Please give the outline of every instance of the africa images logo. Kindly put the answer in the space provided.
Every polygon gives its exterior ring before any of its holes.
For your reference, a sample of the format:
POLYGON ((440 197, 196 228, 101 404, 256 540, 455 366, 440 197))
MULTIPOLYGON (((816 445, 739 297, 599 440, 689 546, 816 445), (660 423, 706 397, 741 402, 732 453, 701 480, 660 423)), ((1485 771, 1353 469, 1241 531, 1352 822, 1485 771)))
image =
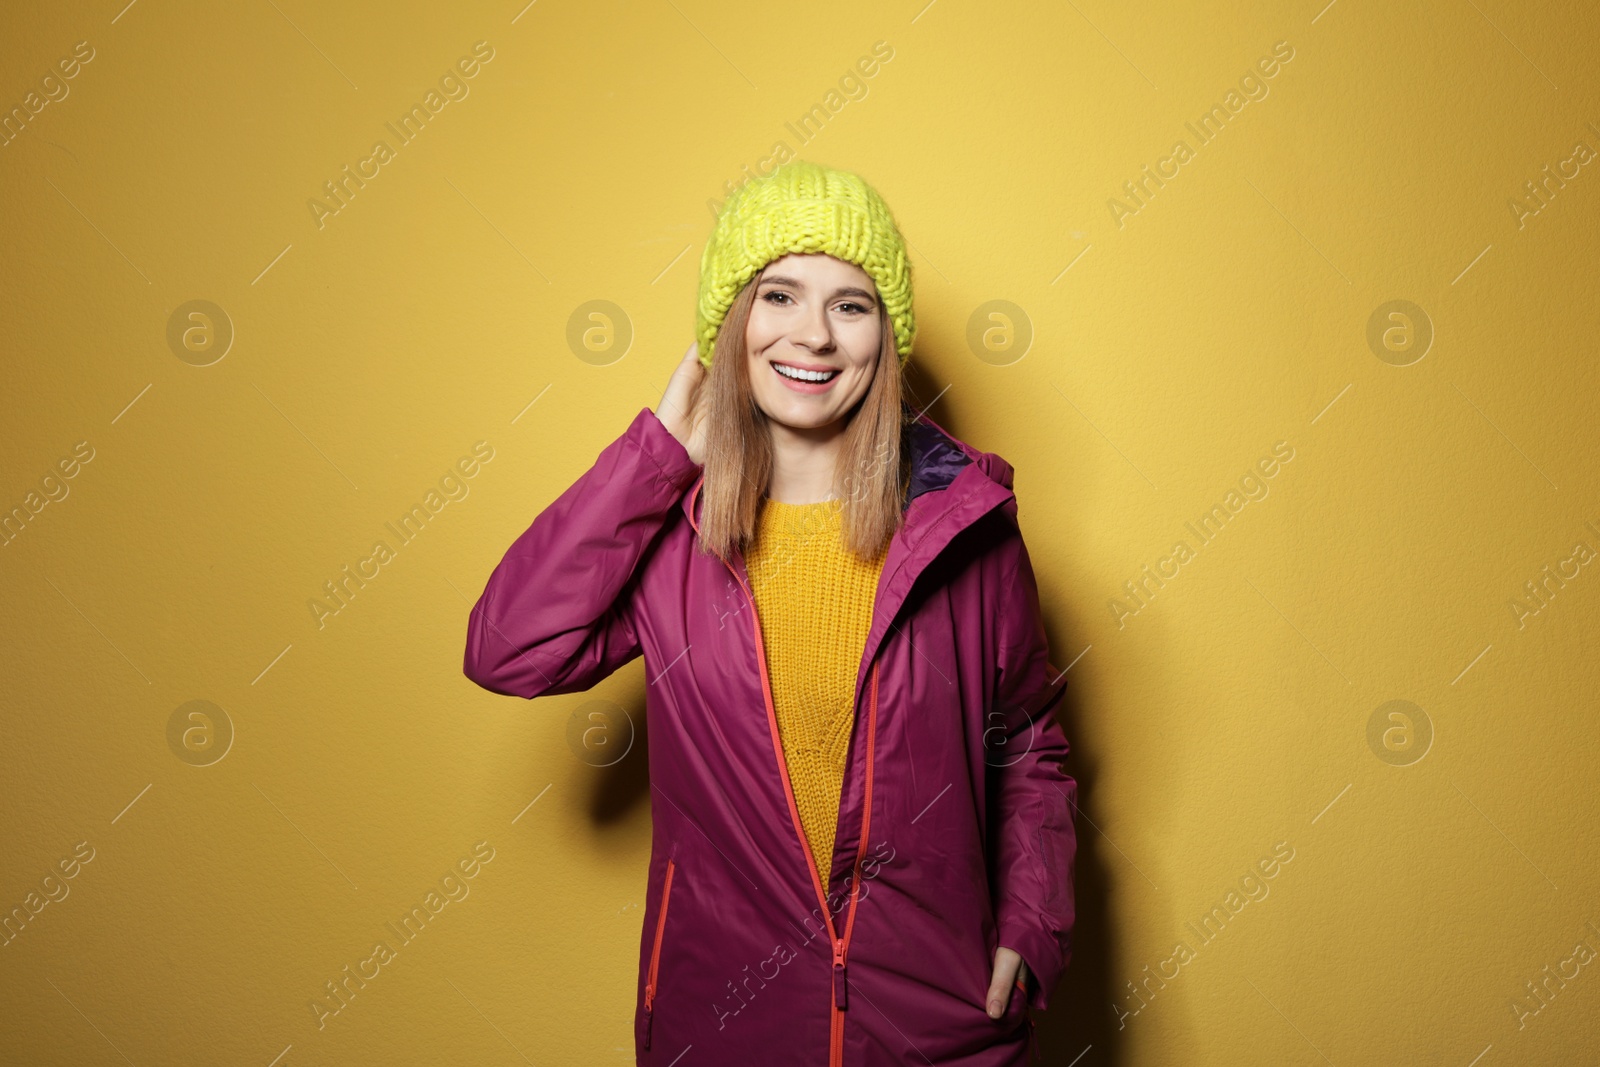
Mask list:
MULTIPOLYGON (((473 44, 472 55, 462 57, 438 79, 438 88, 428 90, 420 102, 415 102, 393 122, 386 122, 385 127, 393 136, 396 146, 404 147, 416 139, 427 125, 451 102, 465 100, 470 92, 469 80, 477 76, 481 69, 495 57, 495 50, 486 40, 473 44)), ((397 149, 384 139, 373 142, 369 155, 357 161, 353 169, 346 163, 337 179, 324 182, 325 199, 311 198, 306 202, 318 230, 325 228, 327 219, 340 213, 366 184, 382 172, 382 167, 398 157, 397 149)))

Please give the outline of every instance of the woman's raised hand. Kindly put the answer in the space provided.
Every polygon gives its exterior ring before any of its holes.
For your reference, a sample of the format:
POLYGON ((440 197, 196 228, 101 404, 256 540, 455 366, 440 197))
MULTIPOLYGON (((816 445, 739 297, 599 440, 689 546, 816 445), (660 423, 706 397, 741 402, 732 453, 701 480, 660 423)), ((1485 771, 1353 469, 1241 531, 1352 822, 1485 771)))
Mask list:
POLYGON ((656 413, 663 426, 683 444, 691 459, 697 464, 704 465, 706 404, 702 400, 704 393, 703 386, 707 378, 706 368, 698 360, 698 342, 694 342, 688 349, 670 379, 656 413))

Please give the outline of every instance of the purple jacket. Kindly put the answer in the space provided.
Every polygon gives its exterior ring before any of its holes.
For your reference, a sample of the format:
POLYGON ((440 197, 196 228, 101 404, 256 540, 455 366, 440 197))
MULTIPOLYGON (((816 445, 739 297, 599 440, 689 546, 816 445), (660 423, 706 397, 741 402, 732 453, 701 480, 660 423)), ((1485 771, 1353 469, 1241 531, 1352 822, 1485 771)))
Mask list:
POLYGON ((922 415, 908 431, 912 478, 903 520, 887 551, 862 659, 834 851, 825 872, 810 857, 789 782, 769 688, 760 625, 741 556, 725 562, 696 545, 702 469, 647 407, 580 478, 544 510, 506 552, 470 615, 463 670, 484 689, 527 698, 587 690, 636 656, 644 655, 653 832, 640 950, 635 1036, 637 1063, 648 1065, 821 1065, 958 1064, 975 1067, 1024 1064, 1032 1035, 1031 1009, 1044 1010, 1069 960, 1074 913, 1076 783, 1060 765, 1069 745, 1053 715, 1065 691, 1064 673, 1050 664, 1034 574, 1018 525, 1009 463, 957 440, 922 415), (1015 989, 999 1021, 986 1015, 985 998, 997 944, 1018 950, 1033 975, 1027 997, 1015 989))

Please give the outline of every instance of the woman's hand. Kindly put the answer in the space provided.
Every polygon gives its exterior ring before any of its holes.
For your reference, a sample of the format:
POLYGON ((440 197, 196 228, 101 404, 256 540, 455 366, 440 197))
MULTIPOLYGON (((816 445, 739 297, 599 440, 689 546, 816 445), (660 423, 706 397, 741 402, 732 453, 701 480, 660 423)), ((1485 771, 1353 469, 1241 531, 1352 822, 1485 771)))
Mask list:
POLYGON ((670 379, 656 413, 659 420, 683 445, 693 461, 700 465, 704 465, 706 404, 701 403, 703 392, 702 387, 707 379, 706 369, 698 360, 698 342, 694 342, 688 349, 670 379))
POLYGON ((994 1019, 998 1019, 1006 1012, 1010 995, 1024 996, 1028 972, 1026 964, 1017 951, 1002 946, 996 949, 993 974, 987 997, 987 1014, 994 1019), (1023 989, 1013 989, 1013 982, 1022 982, 1023 989))

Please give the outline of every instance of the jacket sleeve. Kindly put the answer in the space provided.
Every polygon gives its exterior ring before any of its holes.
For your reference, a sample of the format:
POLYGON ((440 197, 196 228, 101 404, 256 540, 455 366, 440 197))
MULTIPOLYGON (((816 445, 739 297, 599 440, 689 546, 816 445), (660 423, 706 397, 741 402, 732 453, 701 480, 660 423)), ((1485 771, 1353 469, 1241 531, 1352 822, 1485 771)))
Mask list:
POLYGON ((1050 664, 1036 582, 1028 552, 1019 532, 1011 538, 1009 585, 1000 605, 998 673, 994 700, 986 723, 985 750, 997 822, 994 827, 995 908, 999 945, 1018 951, 1031 972, 1030 1005, 1042 1011, 1070 961, 1075 909, 1073 878, 1076 855, 1077 786, 1062 766, 1070 744, 1055 717, 1066 690, 1063 671, 1050 664))
POLYGON ((643 408, 623 434, 604 449, 591 468, 540 513, 504 554, 470 613, 463 669, 470 680, 494 692, 528 698, 587 690, 641 653, 634 613, 633 596, 639 563, 681 497, 702 469, 650 408, 643 408))

